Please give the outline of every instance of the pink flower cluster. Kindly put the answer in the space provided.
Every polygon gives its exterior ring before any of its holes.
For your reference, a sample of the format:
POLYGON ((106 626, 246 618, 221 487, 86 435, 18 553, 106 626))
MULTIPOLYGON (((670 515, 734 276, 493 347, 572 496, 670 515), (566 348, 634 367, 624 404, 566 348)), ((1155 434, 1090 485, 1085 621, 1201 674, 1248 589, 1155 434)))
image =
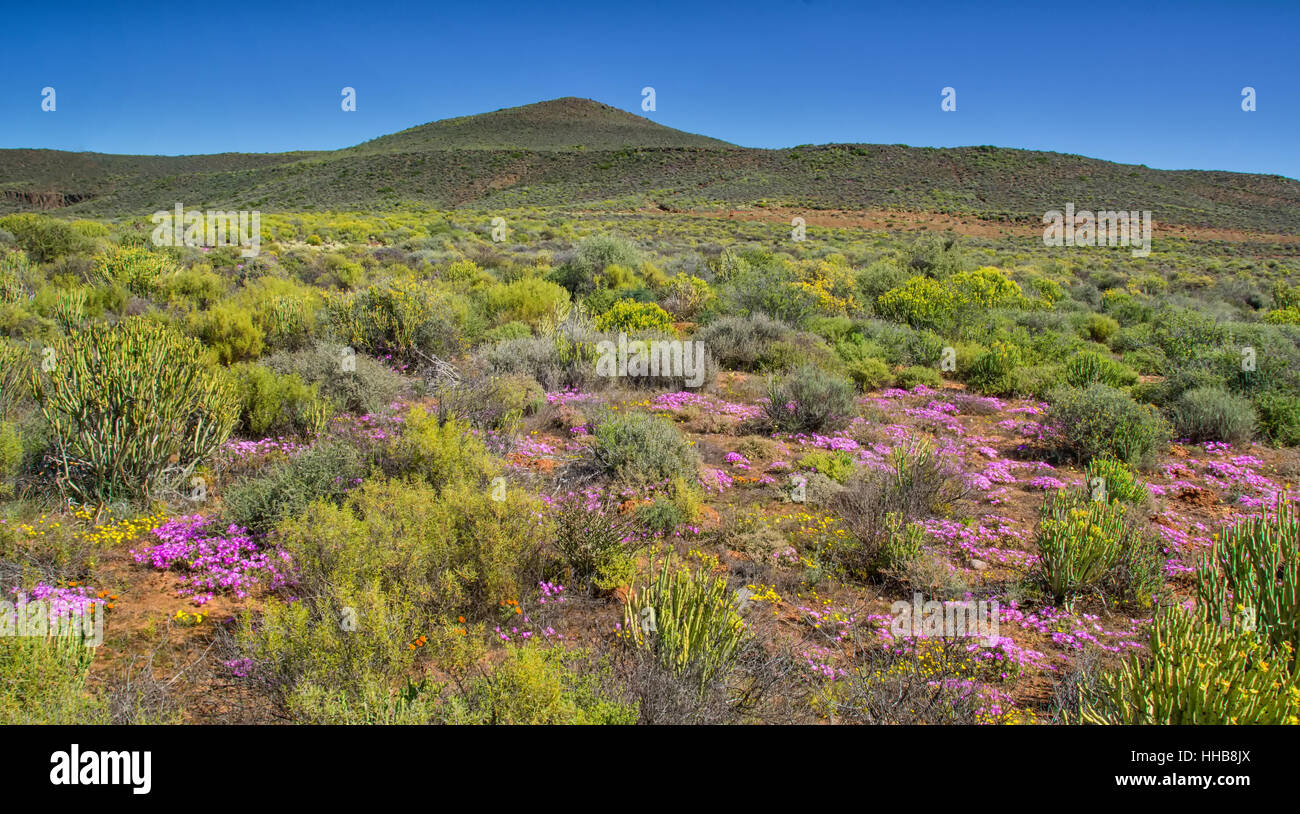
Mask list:
POLYGON ((545 398, 548 404, 557 404, 562 406, 576 402, 583 402, 595 397, 594 394, 586 393, 571 388, 561 391, 547 392, 545 398))
POLYGON ((22 601, 29 603, 40 601, 47 604, 50 623, 62 618, 80 618, 89 613, 95 613, 94 605, 104 605, 104 600, 97 598, 97 590, 86 586, 70 587, 53 587, 42 582, 33 587, 30 591, 24 592, 16 587, 10 589, 15 603, 22 601))
POLYGON ((159 570, 183 572, 178 589, 178 596, 191 596, 195 604, 202 605, 211 600, 218 591, 231 593, 240 598, 246 598, 255 586, 263 585, 272 591, 289 583, 293 559, 283 550, 261 548, 244 529, 232 525, 223 533, 210 529, 212 521, 199 515, 177 517, 152 531, 160 543, 129 551, 137 561, 159 570))
POLYGON ((671 412, 680 412, 688 407, 693 407, 709 412, 744 420, 754 418, 762 414, 763 410, 762 406, 728 402, 698 393, 686 391, 661 394, 653 399, 649 406, 651 410, 659 410, 671 412))

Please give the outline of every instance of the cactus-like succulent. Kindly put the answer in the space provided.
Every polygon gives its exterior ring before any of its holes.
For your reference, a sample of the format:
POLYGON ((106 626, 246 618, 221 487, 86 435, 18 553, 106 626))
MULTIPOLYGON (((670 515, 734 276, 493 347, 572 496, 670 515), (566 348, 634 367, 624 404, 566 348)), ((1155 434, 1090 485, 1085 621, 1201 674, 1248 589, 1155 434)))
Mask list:
POLYGON ((1217 536, 1213 549, 1197 573, 1198 604, 1194 610, 1177 607, 1162 609, 1150 627, 1147 653, 1131 657, 1117 670, 1104 672, 1082 689, 1080 711, 1083 722, 1123 724, 1300 724, 1300 671, 1296 664, 1298 625, 1296 597, 1300 587, 1300 528, 1295 507, 1281 495, 1275 513, 1239 521, 1217 536))
POLYGON ((648 584, 629 591, 624 610, 624 632, 637 646, 648 648, 655 652, 663 665, 678 674, 697 671, 702 688, 727 672, 749 631, 739 613, 736 595, 723 578, 695 572, 683 567, 672 568, 666 559, 656 573, 653 564, 648 584))
POLYGON ((1224 619, 1245 613, 1251 618, 1262 640, 1276 651, 1289 642, 1293 649, 1300 640, 1300 518, 1293 503, 1279 495, 1275 513, 1270 517, 1267 512, 1234 523, 1217 536, 1207 559, 1197 573, 1197 590, 1199 601, 1215 619, 1224 619))
POLYGON ((1149 654, 1131 658, 1117 670, 1102 671, 1093 685, 1083 688, 1080 715, 1084 723, 1138 725, 1153 724, 1191 725, 1300 724, 1300 681, 1287 662, 1292 657, 1290 643, 1273 655, 1258 637, 1238 624, 1222 625, 1202 614, 1177 607, 1163 610, 1149 630, 1149 654))
POLYGON ((51 453, 61 487, 80 499, 106 502, 121 495, 147 496, 162 486, 167 472, 182 478, 229 437, 239 414, 236 390, 225 371, 213 368, 202 359, 203 345, 166 327, 138 318, 113 326, 96 324, 55 344, 34 381, 34 392, 51 430, 51 453))

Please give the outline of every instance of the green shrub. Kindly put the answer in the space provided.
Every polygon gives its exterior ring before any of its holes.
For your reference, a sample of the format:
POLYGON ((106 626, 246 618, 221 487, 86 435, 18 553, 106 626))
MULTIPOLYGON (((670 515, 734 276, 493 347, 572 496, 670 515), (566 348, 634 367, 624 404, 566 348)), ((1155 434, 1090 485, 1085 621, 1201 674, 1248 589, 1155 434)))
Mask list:
POLYGON ((760 368, 771 345, 789 338, 795 332, 784 323, 761 314, 745 317, 724 317, 701 328, 693 338, 704 343, 711 357, 715 358, 720 366, 726 369, 751 371, 760 368))
POLYGON ((485 309, 489 317, 499 324, 520 323, 530 328, 537 328, 546 320, 567 312, 570 303, 569 292, 558 284, 535 277, 528 277, 500 286, 492 287, 483 295, 485 309))
POLYGON ((1012 393, 1014 372, 1021 365, 1021 353, 1019 347, 1003 342, 999 341, 992 343, 988 352, 977 359, 966 376, 966 383, 979 392, 990 395, 1008 395, 1012 393))
POLYGON ((505 600, 516 600, 536 572, 542 544, 552 536, 551 525, 544 521, 540 501, 517 491, 499 501, 477 485, 456 482, 439 490, 424 483, 373 479, 350 493, 342 505, 319 501, 278 528, 281 544, 294 556, 304 593, 326 590, 330 586, 378 586, 395 600, 410 600, 424 619, 454 619, 457 614, 479 618, 505 600))
POLYGON ((259 364, 242 364, 232 370, 238 381, 240 404, 240 425, 247 432, 257 437, 293 435, 305 440, 313 438, 324 430, 333 412, 330 404, 318 395, 319 385, 306 385, 296 374, 279 374, 259 364))
POLYGON ((1083 687, 1080 715, 1085 722, 1127 724, 1193 724, 1197 725, 1300 724, 1300 669, 1296 662, 1296 648, 1300 633, 1300 525, 1294 504, 1279 495, 1276 512, 1238 521, 1216 536, 1211 552, 1196 573, 1197 608, 1191 612, 1179 607, 1162 609, 1149 629, 1147 654, 1130 657, 1119 670, 1104 671, 1094 682, 1083 687))
POLYGON ((902 369, 895 374, 895 387, 910 390, 921 385, 934 389, 942 388, 943 384, 943 378, 939 371, 931 367, 919 366, 910 366, 902 369))
POLYGON ((498 469, 480 437, 471 433, 469 425, 453 419, 443 421, 416 405, 405 414, 400 434, 393 443, 389 468, 396 473, 417 475, 436 488, 459 482, 481 485, 497 474, 498 469))
POLYGON ((167 328, 133 318, 114 327, 98 323, 54 344, 53 370, 44 371, 37 381, 36 395, 43 415, 50 427, 58 480, 77 497, 109 503, 116 494, 148 495, 162 485, 169 470, 179 480, 227 440, 238 418, 238 396, 226 372, 212 369, 203 362, 201 345, 167 328))
MULTIPOLYGON (((346 683, 319 677, 302 678, 287 692, 276 686, 283 694, 279 699, 284 709, 283 715, 294 723, 313 725, 424 725, 441 722, 444 708, 437 693, 442 685, 430 685, 426 677, 417 684, 406 678, 406 687, 393 689, 400 676, 389 676, 362 669, 346 683)), ((296 635, 309 635, 308 631, 295 631, 296 635)))
POLYGON ((1141 465, 1168 442, 1170 433, 1167 423, 1152 406, 1139 404, 1121 391, 1102 384, 1093 384, 1086 388, 1058 388, 1049 394, 1049 410, 1045 422, 1053 432, 1055 445, 1059 452, 1084 464, 1097 457, 1110 456, 1132 465, 1141 465))
POLYGON ((1159 375, 1168 368, 1169 364, 1168 360, 1158 348, 1148 347, 1143 347, 1135 350, 1124 351, 1121 358, 1124 364, 1142 375, 1159 375))
POLYGON ((268 533, 285 519, 302 513, 308 505, 323 499, 340 501, 366 472, 361 456, 353 447, 338 442, 326 442, 317 444, 286 461, 281 462, 254 477, 246 478, 232 485, 224 496, 226 513, 233 523, 256 533, 268 533))
MULTIPOLYGON (((841 366, 833 351, 818 337, 804 332, 795 332, 785 339, 772 343, 763 349, 757 364, 760 371, 784 373, 800 367, 810 365, 826 371, 838 372, 841 366)), ((711 357, 705 357, 711 361, 711 357)))
POLYGON ((21 213, 0 218, 0 228, 12 234, 18 246, 23 249, 38 263, 48 263, 72 252, 85 244, 84 240, 69 223, 46 216, 33 213, 21 213))
POLYGON ((267 347, 284 350, 297 350, 309 344, 315 325, 314 294, 309 292, 300 293, 294 290, 268 284, 260 291, 255 284, 244 289, 247 294, 260 296, 253 313, 254 324, 263 332, 267 347))
POLYGON ((612 684, 609 667, 587 652, 570 650, 560 647, 521 647, 507 645, 505 657, 484 676, 471 678, 465 682, 462 690, 448 700, 444 714, 445 722, 453 724, 515 725, 628 725, 637 723, 640 713, 636 703, 627 703, 610 695, 603 687, 612 684))
POLYGON ((622 299, 613 304, 611 308, 598 316, 595 321, 596 328, 602 331, 636 333, 651 331, 661 331, 670 334, 673 330, 672 318, 665 310, 655 303, 636 302, 628 299, 622 299))
POLYGON ((857 387, 865 392, 878 389, 889 384, 893 381, 893 374, 888 364, 877 358, 864 358, 847 363, 846 368, 849 376, 857 387))
POLYGON ((735 592, 729 588, 726 579, 692 571, 682 566, 675 567, 666 559, 656 572, 653 563, 648 583, 630 590, 624 608, 623 634, 635 645, 653 651, 664 666, 679 675, 688 674, 697 676, 701 689, 727 674, 734 663, 738 650, 748 635, 746 625, 737 610, 739 604, 735 592))
POLYGON ((1084 328, 1085 335, 1093 341, 1107 345, 1120 331, 1120 325, 1116 320, 1106 315, 1093 313, 1088 315, 1084 328))
POLYGON ((1270 310, 1264 315, 1264 321, 1269 324, 1286 325, 1300 325, 1300 308, 1294 307, 1270 310))
POLYGON ((21 467, 23 456, 23 446, 16 427, 12 422, 0 421, 0 498, 12 495, 14 490, 13 483, 21 467))
POLYGON ((945 282, 953 292, 956 303, 959 308, 968 311, 972 309, 989 310, 1000 308, 1013 308, 1027 306, 1027 301, 1019 284, 1009 278, 999 269, 987 266, 967 271, 959 271, 948 278, 945 282))
POLYGON ((825 475, 840 484, 846 483, 856 469, 856 463, 852 455, 842 450, 833 451, 816 450, 803 456, 800 462, 800 467, 810 469, 825 475))
POLYGON ((1174 425, 1179 435, 1193 442, 1220 441, 1235 443, 1245 443, 1253 437, 1256 426, 1256 416, 1251 400, 1214 387, 1201 387, 1184 392, 1177 401, 1173 410, 1174 425))
POLYGON ((1066 383, 1072 387, 1086 387, 1091 384, 1100 383, 1116 388, 1132 385, 1137 382, 1137 374, 1126 366, 1101 353, 1093 351, 1085 351, 1073 355, 1066 361, 1064 372, 1066 383))
POLYGON ((363 350, 378 355, 391 354, 407 362, 420 363, 429 355, 444 358, 457 354, 465 346, 470 320, 470 307, 467 299, 432 281, 400 279, 371 286, 361 291, 338 294, 326 299, 326 310, 332 329, 338 338, 359 352, 363 350))
POLYGON ((1020 365, 1013 370, 1011 376, 1011 392, 1017 397, 1043 399, 1054 389, 1060 387, 1064 382, 1064 367, 1058 364, 1040 364, 1036 365, 1020 365))
POLYGON ((1279 494, 1274 514, 1270 517, 1262 506, 1260 515, 1236 521, 1217 536, 1207 559, 1197 574, 1197 590, 1200 601, 1214 619, 1221 621, 1247 613, 1258 635, 1274 656, 1289 648, 1289 658, 1294 659, 1296 646, 1300 641, 1300 535, 1300 517, 1294 504, 1279 494))
POLYGON ((261 361, 266 367, 282 375, 296 375, 307 385, 319 388, 318 395, 343 411, 359 415, 380 413, 397 399, 404 386, 403 378, 387 367, 362 353, 349 352, 344 347, 327 343, 319 343, 310 348, 294 352, 279 352, 261 361))
POLYGON ((534 414, 545 406, 545 389, 530 376, 515 374, 460 380, 442 385, 435 389, 439 420, 460 419, 476 429, 511 435, 524 416, 534 414))
POLYGON ((220 303, 209 310, 190 313, 187 329, 213 351, 220 362, 226 365, 259 357, 265 348, 264 333, 254 324, 252 313, 231 303, 220 303))
POLYGON ((615 505, 589 505, 585 496, 569 496, 552 503, 555 528, 554 549, 567 573, 566 584, 582 589, 590 587, 604 591, 611 591, 621 586, 630 585, 636 573, 635 552, 644 545, 632 520, 615 505))
POLYGON ((1145 504, 1150 498, 1150 492, 1140 481, 1133 470, 1125 462, 1109 458, 1096 458, 1089 462, 1086 474, 1089 490, 1093 499, 1105 502, 1115 501, 1135 505, 1145 504))
POLYGON ((0 420, 9 416, 21 402, 25 401, 31 394, 31 365, 26 351, 21 347, 0 339, 0 420))
POLYGON ((536 498, 514 493, 501 502, 479 487, 460 483, 439 490, 420 482, 373 480, 351 494, 342 506, 320 501, 279 526, 278 537, 297 566, 296 602, 269 597, 260 618, 250 613, 242 617, 237 639, 250 661, 251 677, 268 690, 291 720, 322 722, 429 722, 440 708, 435 695, 409 680, 421 649, 415 639, 444 654, 443 666, 459 669, 476 659, 471 642, 483 634, 476 623, 536 582, 539 551, 552 534, 536 498), (456 623, 457 616, 471 617, 470 625, 456 623))
POLYGON ((1271 725, 1300 723, 1300 689, 1295 672, 1270 659, 1253 633, 1207 621, 1202 615, 1176 607, 1162 610, 1148 631, 1147 654, 1131 657, 1118 669, 1104 670, 1081 689, 1081 722, 1120 725, 1271 725))
POLYGON ((665 536, 671 533, 688 520, 687 514, 678 503, 667 497, 659 496, 649 503, 639 506, 636 510, 635 515, 636 521, 644 527, 647 532, 654 535, 665 536))
POLYGON ((915 521, 904 524, 901 513, 891 512, 884 516, 884 531, 877 561, 878 568, 901 568, 921 557, 926 534, 924 525, 915 521))
POLYGON ((918 440, 893 448, 889 467, 885 469, 863 468, 849 482, 846 488, 831 497, 830 507, 843 524, 849 535, 836 539, 829 557, 852 578, 865 579, 886 568, 899 566, 919 549, 921 538, 913 523, 933 517, 949 515, 967 492, 959 471, 927 441, 918 440))
POLYGON ((106 706, 89 688, 88 681, 95 648, 87 646, 79 636, 7 636, 0 645, 0 724, 82 725, 109 722, 106 706))
POLYGON ((634 268, 640 264, 640 255, 636 248, 625 239, 611 235, 592 235, 580 243, 572 259, 555 270, 553 274, 557 282, 572 292, 579 294, 587 293, 596 287, 597 278, 611 265, 627 268, 634 268))
POLYGON ((416 656, 409 646, 416 630, 427 629, 424 618, 409 595, 397 586, 390 590, 377 583, 331 582, 312 573, 313 590, 291 603, 273 595, 265 600, 260 616, 248 611, 241 615, 236 638, 249 663, 243 667, 291 721, 306 723, 428 723, 434 714, 431 704, 418 704, 419 696, 403 698, 394 691, 407 684, 416 656))
POLYGON ((620 415, 608 415, 597 421, 593 431, 595 442, 595 460, 604 471, 624 481, 646 483, 661 482, 681 478, 693 481, 697 477, 698 457, 695 451, 673 424, 662 418, 641 413, 629 413, 620 415))
POLYGON ((550 391, 571 388, 583 389, 597 382, 596 367, 598 359, 597 344, 584 335, 575 337, 563 329, 549 335, 502 341, 484 351, 484 356, 492 373, 528 376, 550 391))
POLYGON ((95 257, 91 278, 92 282, 98 285, 119 286, 127 289, 138 296, 146 297, 156 291, 166 278, 176 273, 178 269, 174 262, 166 255, 138 247, 119 248, 111 246, 106 252, 95 257))
POLYGON ((856 391, 850 382, 810 365, 803 365, 779 381, 769 380, 768 399, 763 408, 772 426, 780 431, 797 433, 806 432, 820 432, 838 429, 846 425, 856 413, 856 391))
POLYGON ((716 295, 705 280, 686 274, 678 274, 668 279, 663 288, 665 309, 683 320, 693 320, 712 305, 716 299, 716 295))
POLYGON ((905 323, 915 328, 925 328, 942 332, 952 321, 955 309, 953 292, 947 285, 927 277, 913 277, 901 286, 885 292, 876 300, 876 311, 883 317, 893 321, 905 323))
POLYGON ((1272 442, 1287 447, 1300 445, 1300 396, 1271 392, 1265 392, 1257 396, 1254 403, 1259 419, 1260 432, 1272 442))
POLYGON ((533 334, 532 328, 521 322, 508 322, 485 331, 483 338, 484 344, 493 344, 510 340, 530 338, 533 334))

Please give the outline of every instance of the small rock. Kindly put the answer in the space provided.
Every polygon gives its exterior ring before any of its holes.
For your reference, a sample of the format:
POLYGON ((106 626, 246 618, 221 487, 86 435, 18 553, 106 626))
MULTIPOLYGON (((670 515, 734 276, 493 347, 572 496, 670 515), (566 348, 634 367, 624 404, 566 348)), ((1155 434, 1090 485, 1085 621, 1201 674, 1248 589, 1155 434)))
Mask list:
POLYGON ((989 566, 986 562, 976 559, 972 559, 970 564, 974 570, 979 571, 987 570, 989 566))

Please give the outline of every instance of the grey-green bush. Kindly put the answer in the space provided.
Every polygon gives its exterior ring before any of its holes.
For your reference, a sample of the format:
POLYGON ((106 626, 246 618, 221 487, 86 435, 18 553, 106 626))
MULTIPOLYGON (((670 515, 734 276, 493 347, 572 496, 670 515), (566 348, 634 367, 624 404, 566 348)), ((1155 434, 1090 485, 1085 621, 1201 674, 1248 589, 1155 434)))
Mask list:
POLYGON ((692 481, 697 477, 698 455, 672 424, 661 418, 640 413, 604 416, 596 424, 593 434, 596 441, 595 458, 602 469, 620 479, 633 482, 656 482, 669 481, 682 477, 692 481))
POLYGON ((1254 408, 1250 400, 1215 387, 1200 387, 1183 393, 1176 402, 1173 411, 1174 424, 1179 436, 1184 437, 1193 442, 1216 441, 1235 443, 1245 443, 1253 437, 1257 422, 1254 408))
POLYGON ((810 365, 806 365, 798 368, 781 380, 769 382, 768 401, 763 405, 768 419, 777 430, 788 432, 819 432, 838 429, 846 425, 856 413, 856 391, 851 382, 810 365))

